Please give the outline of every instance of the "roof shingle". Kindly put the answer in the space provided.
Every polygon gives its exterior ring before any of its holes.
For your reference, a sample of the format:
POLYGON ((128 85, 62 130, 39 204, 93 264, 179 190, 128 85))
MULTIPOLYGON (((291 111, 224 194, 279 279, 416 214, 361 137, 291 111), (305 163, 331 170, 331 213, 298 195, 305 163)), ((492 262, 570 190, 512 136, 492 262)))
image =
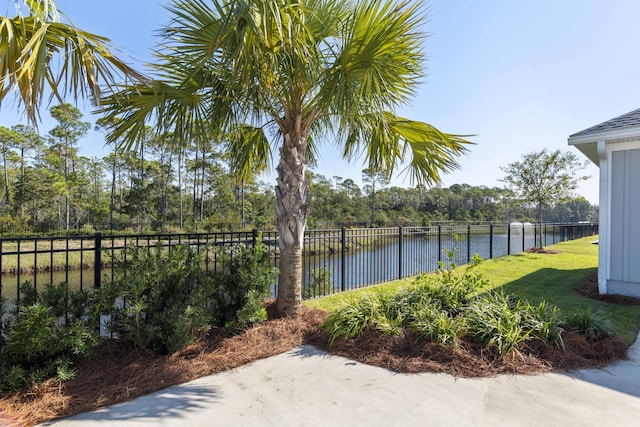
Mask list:
POLYGON ((640 108, 619 116, 571 135, 570 137, 586 135, 599 132, 615 129, 640 126, 640 108))

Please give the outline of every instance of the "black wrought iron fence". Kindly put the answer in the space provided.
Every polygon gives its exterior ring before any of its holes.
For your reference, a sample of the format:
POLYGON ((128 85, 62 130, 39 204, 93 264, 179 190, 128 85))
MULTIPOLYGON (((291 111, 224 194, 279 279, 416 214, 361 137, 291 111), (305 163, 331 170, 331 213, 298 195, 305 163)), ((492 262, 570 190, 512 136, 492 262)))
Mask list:
MULTIPOLYGON (((436 270, 439 265, 464 264, 470 261, 476 253, 483 258, 494 258, 523 251, 538 245, 536 225, 531 224, 498 224, 494 225, 447 225, 420 227, 371 228, 320 230, 310 230, 305 233, 303 265, 303 294, 306 299, 363 287, 436 270)), ((91 235, 67 237, 25 237, 0 239, 0 297, 13 304, 20 301, 20 285, 28 280, 37 291, 47 284, 65 282, 72 289, 87 289, 94 288, 113 278, 113 264, 111 260, 129 246, 168 249, 180 245, 187 245, 200 253, 204 251, 205 269, 214 270, 218 268, 216 247, 231 247, 237 245, 254 245, 259 237, 268 248, 274 265, 278 265, 277 231, 259 232, 254 230, 239 232, 179 234, 105 235, 98 233, 91 235)), ((596 234, 598 230, 597 224, 547 224, 543 226, 543 246, 596 234)), ((273 294, 277 294, 277 283, 274 283, 273 294)))

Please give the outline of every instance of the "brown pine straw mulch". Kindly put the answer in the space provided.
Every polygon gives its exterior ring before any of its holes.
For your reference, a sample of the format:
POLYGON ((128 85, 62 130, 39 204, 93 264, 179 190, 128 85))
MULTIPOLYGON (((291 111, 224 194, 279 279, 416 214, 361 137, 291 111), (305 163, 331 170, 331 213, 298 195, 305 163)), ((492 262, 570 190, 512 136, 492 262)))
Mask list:
POLYGON ((543 247, 534 247, 526 250, 527 253, 531 253, 548 254, 559 254, 562 252, 555 250, 547 249, 543 247))
MULTIPOLYGON (((596 342, 590 342, 575 333, 565 334, 566 351, 540 343, 529 343, 500 360, 476 344, 463 342, 457 351, 426 342, 417 342, 410 336, 383 336, 373 333, 355 339, 337 340, 332 346, 328 346, 328 337, 319 327, 328 313, 304 307, 297 318, 270 320, 233 337, 222 329, 213 330, 203 339, 170 356, 160 356, 131 349, 116 340, 105 340, 97 349, 92 360, 79 367, 76 378, 61 385, 51 383, 34 387, 20 393, 0 395, 0 426, 21 425, 19 421, 12 425, 8 418, 13 417, 26 425, 30 425, 100 408, 207 375, 231 369, 264 358, 284 352, 306 343, 315 345, 336 355, 403 373, 428 372, 439 372, 461 377, 485 377, 503 373, 534 374, 557 369, 571 369, 599 367, 626 356, 627 344, 618 338, 612 337, 596 342)), ((268 308, 271 313, 273 306, 270 302, 268 308)))
POLYGON ((628 306, 633 305, 640 305, 640 298, 631 296, 612 294, 599 294, 598 286, 597 273, 594 273, 587 282, 583 284, 578 288, 578 292, 582 295, 586 297, 615 304, 628 306))

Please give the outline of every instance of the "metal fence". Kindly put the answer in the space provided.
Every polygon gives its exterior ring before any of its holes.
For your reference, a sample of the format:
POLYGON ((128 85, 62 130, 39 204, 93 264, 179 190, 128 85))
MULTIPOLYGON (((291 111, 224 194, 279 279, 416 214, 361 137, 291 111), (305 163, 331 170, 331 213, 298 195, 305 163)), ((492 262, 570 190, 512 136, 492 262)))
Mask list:
MULTIPOLYGON (((305 233, 303 265, 303 293, 306 299, 363 287, 436 270, 439 265, 464 264, 470 261, 476 253, 482 258, 489 259, 524 251, 537 245, 537 227, 533 224, 498 224, 494 225, 453 225, 441 226, 319 230, 310 230, 305 233)), ((20 285, 28 280, 38 292, 46 285, 63 282, 68 284, 70 289, 88 289, 97 287, 114 277, 112 258, 121 255, 125 247, 165 248, 169 250, 177 245, 188 245, 199 253, 204 252, 205 270, 216 270, 218 253, 214 248, 256 244, 259 236, 268 248, 274 266, 278 264, 277 232, 260 232, 255 230, 246 232, 130 235, 95 235, 67 237, 28 237, 0 239, 0 263, 2 270, 0 277, 0 297, 12 304, 20 301, 20 285)), ((596 234, 598 230, 597 224, 544 224, 543 246, 596 234)), ((273 295, 277 294, 277 282, 273 287, 273 295)))

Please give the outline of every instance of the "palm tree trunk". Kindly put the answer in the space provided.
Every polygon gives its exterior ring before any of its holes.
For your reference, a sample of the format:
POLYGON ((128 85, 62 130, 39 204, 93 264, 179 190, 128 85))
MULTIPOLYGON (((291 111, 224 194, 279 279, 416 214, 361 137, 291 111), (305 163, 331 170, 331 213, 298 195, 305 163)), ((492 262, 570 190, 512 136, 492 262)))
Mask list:
POLYGON ((276 304, 276 310, 279 316, 293 316, 297 314, 301 305, 302 263, 302 255, 304 236, 308 211, 308 181, 306 177, 306 173, 308 162, 306 154, 307 148, 306 136, 300 135, 294 137, 289 133, 284 135, 284 142, 280 150, 281 159, 277 168, 276 205, 276 211, 279 235, 280 261, 279 267, 280 271, 276 304))

